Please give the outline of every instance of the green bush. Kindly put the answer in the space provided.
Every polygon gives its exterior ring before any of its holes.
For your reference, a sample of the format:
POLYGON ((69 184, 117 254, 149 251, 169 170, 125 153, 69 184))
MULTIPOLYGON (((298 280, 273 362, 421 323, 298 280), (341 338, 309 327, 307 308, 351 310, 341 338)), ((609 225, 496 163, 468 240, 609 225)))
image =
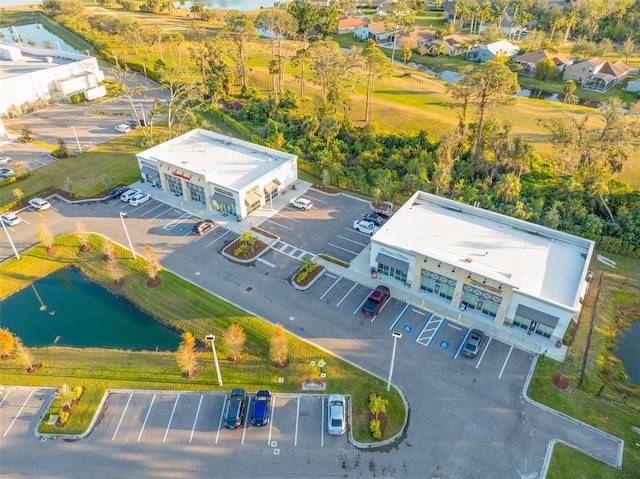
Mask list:
POLYGON ((63 424, 66 423, 69 418, 69 412, 62 410, 61 409, 58 413, 59 417, 59 421, 63 424))
POLYGON ((233 253, 236 257, 241 255, 245 253, 248 249, 248 245, 247 244, 243 244, 241 245, 235 249, 233 253))
POLYGON ((82 93, 77 93, 70 96, 70 99, 73 104, 78 104, 84 100, 84 94, 82 93))
POLYGON ((297 284, 301 283, 307 278, 308 274, 306 271, 301 271, 297 276, 295 280, 297 284))
POLYGON ((77 386, 73 388, 73 395, 72 397, 74 401, 75 401, 79 400, 82 395, 84 391, 84 388, 81 386, 77 386))

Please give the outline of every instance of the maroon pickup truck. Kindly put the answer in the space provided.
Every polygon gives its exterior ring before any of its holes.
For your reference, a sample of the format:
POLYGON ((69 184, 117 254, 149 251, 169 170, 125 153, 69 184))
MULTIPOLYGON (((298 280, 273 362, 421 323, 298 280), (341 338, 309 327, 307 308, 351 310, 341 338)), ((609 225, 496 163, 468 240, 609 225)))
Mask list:
POLYGON ((360 310, 365 314, 374 316, 377 315, 380 310, 385 303, 390 297, 390 290, 388 287, 380 285, 375 288, 370 294, 367 299, 363 304, 360 310))

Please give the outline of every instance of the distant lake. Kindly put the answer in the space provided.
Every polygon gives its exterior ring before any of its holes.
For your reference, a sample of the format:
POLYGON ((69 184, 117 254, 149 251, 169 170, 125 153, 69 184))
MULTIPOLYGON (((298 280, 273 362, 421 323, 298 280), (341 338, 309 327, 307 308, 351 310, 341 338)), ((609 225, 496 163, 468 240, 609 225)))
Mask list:
POLYGON ((53 33, 49 31, 40 23, 32 23, 34 24, 21 25, 4 28, 0 28, 0 32, 3 36, 2 40, 6 43, 13 43, 17 45, 15 31, 17 31, 21 38, 22 45, 29 46, 28 42, 31 41, 35 42, 34 48, 45 48, 45 42, 49 42, 54 50, 61 50, 71 52, 76 52, 77 50, 53 33))
MULTIPOLYGON (((274 0, 203 0, 196 3, 201 3, 205 8, 216 9, 231 9, 245 11, 274 6, 274 0)), ((0 7, 8 7, 32 5, 39 5, 43 2, 36 0, 0 0, 0 7)), ((174 2, 174 6, 182 8, 190 8, 193 2, 187 1, 185 2, 174 2)), ((287 2, 279 2, 283 4, 287 2)))

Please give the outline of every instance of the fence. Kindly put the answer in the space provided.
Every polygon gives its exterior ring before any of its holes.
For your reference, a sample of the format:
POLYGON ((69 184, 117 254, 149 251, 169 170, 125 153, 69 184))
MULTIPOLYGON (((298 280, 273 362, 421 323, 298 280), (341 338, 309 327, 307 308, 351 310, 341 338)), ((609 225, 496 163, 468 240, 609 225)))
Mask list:
POLYGON ((636 394, 632 392, 617 390, 609 386, 603 384, 599 385, 587 385, 580 381, 577 387, 599 398, 615 403, 621 404, 637 412, 640 412, 640 394, 636 394))

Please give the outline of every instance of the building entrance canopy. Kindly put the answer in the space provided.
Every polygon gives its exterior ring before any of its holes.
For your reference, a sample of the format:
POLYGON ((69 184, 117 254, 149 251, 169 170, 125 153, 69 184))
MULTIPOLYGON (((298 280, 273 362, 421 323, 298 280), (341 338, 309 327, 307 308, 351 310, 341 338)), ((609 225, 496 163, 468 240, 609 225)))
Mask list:
POLYGON ((213 200, 219 203, 221 203, 225 204, 229 206, 233 206, 235 205, 235 201, 234 199, 222 194, 218 192, 215 192, 213 196, 213 200))
POLYGON ((557 326, 558 318, 549 314, 545 313, 539 311, 524 305, 520 304, 516 311, 516 316, 520 316, 535 322, 541 324, 554 328, 557 326))
POLYGON ((390 267, 403 272, 407 273, 409 269, 409 264, 401 260, 390 256, 383 253, 378 253, 376 258, 376 262, 390 267))

